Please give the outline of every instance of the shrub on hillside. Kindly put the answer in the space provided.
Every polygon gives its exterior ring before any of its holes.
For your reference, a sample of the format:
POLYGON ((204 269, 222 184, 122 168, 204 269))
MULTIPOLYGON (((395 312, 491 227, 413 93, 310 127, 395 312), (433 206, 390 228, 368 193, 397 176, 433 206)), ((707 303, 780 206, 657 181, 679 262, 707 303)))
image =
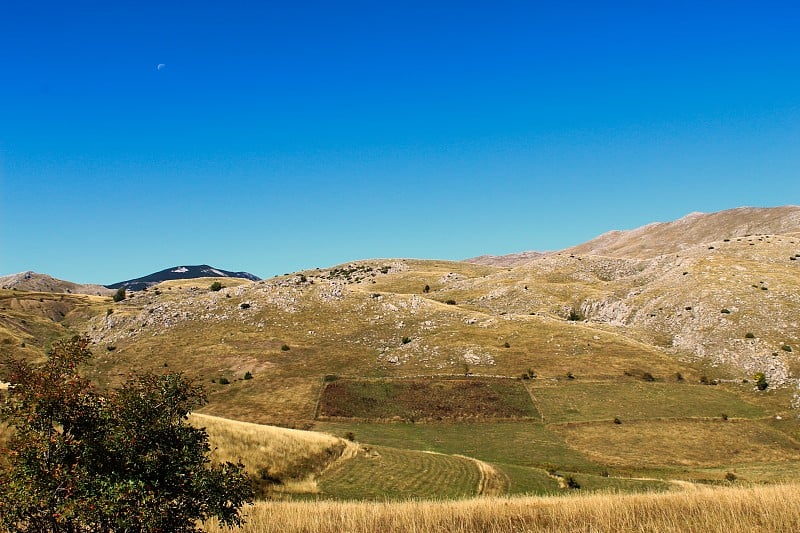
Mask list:
POLYGON ((124 287, 120 287, 115 293, 112 298, 114 302, 119 302, 125 299, 126 299, 126 291, 124 287))
POLYGON ((240 509, 243 504, 252 500, 252 488, 241 464, 209 464, 208 433, 185 423, 189 412, 205 403, 204 391, 178 373, 133 375, 118 388, 102 392, 76 370, 91 357, 88 338, 78 337, 55 343, 45 363, 37 368, 22 360, 10 359, 4 379, 12 383, 0 408, 0 420, 15 430, 8 442, 7 468, 0 471, 0 530, 37 532, 144 531, 197 532, 198 522, 213 517, 230 526, 241 525, 240 509))
POLYGON ((209 290, 215 292, 220 291, 223 287, 222 283, 218 281, 215 281, 210 285, 209 290))
POLYGON ((766 390, 768 388, 768 384, 766 376, 763 372, 759 372, 754 375, 754 381, 755 379, 757 389, 760 391, 766 390))
POLYGON ((581 321, 585 319, 584 315, 578 310, 574 309, 570 309, 567 319, 567 320, 572 321, 581 321))

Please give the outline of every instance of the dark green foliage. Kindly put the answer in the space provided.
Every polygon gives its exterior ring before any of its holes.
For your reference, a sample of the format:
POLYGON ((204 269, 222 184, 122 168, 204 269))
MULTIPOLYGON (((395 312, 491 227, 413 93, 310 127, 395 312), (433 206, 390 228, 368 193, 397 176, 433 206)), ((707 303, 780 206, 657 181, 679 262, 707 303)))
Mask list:
POLYGON ((427 294, 428 293, 430 292, 430 286, 426 284, 423 289, 423 292, 427 294))
POLYGON ((290 349, 289 345, 285 344, 284 343, 281 347, 281 350, 284 351, 289 351, 290 349))
POLYGON ((567 319, 570 321, 581 321, 585 319, 584 315, 579 311, 579 310, 571 309, 568 315, 567 319))
POLYGON ((679 382, 683 382, 684 380, 682 373, 678 372, 675 375, 676 381, 679 382))
POLYGON ((581 487, 580 483, 572 476, 570 475, 565 478, 565 483, 567 488, 572 489, 580 489, 581 487))
POLYGON ((409 337, 405 336, 403 338, 402 336, 401 343, 403 344, 407 344, 411 342, 411 340, 409 337))
POLYGON ((8 443, 8 467, 0 473, 0 529, 25 532, 166 531, 184 532, 197 531, 197 521, 216 516, 223 524, 240 525, 239 507, 252 499, 252 489, 241 464, 209 464, 208 433, 185 423, 189 412, 205 403, 204 391, 178 373, 157 375, 151 373, 131 376, 118 388, 102 393, 76 371, 90 356, 88 338, 77 337, 56 343, 45 364, 37 368, 17 359, 8 360, 6 380, 12 384, 0 408, 0 420, 15 429, 8 443))
POLYGON ((252 306, 248 303, 241 303, 239 307, 243 310, 249 309, 252 306))
POLYGON ((787 352, 791 352, 793 351, 791 346, 787 345, 783 345, 782 348, 782 350, 787 352))
POLYGON ((614 424, 615 424, 619 425, 623 423, 619 417, 615 417, 613 420, 614 424))
POLYGON ((722 308, 724 309, 721 309, 721 313, 724 314, 729 314, 732 312, 728 309, 726 308, 722 308))
POLYGON ((230 384, 230 382, 225 376, 219 378, 218 383, 222 385, 226 385, 230 384))
POLYGON ((750 339, 754 339, 755 337, 755 336, 752 332, 748 332, 745 334, 745 338, 750 339))
POLYGON ((571 372, 567 372, 566 377, 569 380, 574 380, 575 378, 574 374, 571 372))
POLYGON ((252 373, 249 371, 247 371, 244 375, 243 379, 246 380, 251 380, 253 377, 252 373))
POLYGON ((210 285, 209 290, 215 292, 220 291, 223 287, 222 283, 218 281, 215 281, 210 285))
POLYGON ((108 316, 112 314, 113 314, 113 309, 109 308, 106 312, 106 316, 108 316))
POLYGON ((113 301, 115 302, 119 302, 125 299, 126 297, 126 291, 124 287, 120 287, 115 293, 113 296, 113 301))
POLYGON ((509 342, 505 342, 504 344, 504 348, 509 348, 511 347, 509 342))
POLYGON ((733 482, 737 480, 737 476, 732 472, 727 472, 725 476, 725 479, 730 482, 733 482))
POLYGON ((444 302, 448 305, 456 305, 456 301, 453 299, 449 299, 444 302))
POLYGON ((768 389, 768 384, 766 376, 763 372, 759 372, 754 375, 754 381, 755 379, 757 389, 761 391, 768 389))

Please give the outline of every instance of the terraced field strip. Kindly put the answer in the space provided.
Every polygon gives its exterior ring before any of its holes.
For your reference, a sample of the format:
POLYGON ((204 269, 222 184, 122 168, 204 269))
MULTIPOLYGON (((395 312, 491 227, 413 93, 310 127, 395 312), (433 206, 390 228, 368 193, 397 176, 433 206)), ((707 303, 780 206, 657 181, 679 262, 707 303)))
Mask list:
MULTIPOLYGON (((462 457, 366 445, 356 457, 336 464, 322 476, 319 485, 324 495, 332 498, 345 499, 385 500, 415 498, 462 498, 476 495, 482 484, 482 473, 475 461, 462 457)), ((486 481, 486 486, 496 486, 496 481, 486 481)))
POLYGON ((618 416, 621 420, 670 418, 719 417, 723 415, 733 418, 758 418, 764 416, 763 409, 747 402, 732 393, 713 386, 672 383, 651 383, 628 380, 621 380, 617 382, 560 382, 556 384, 544 382, 529 385, 529 389, 536 400, 536 405, 548 422, 567 422, 611 420, 618 416))
POLYGON ((566 471, 599 473, 604 469, 600 465, 594 464, 583 454, 569 447, 561 435, 538 422, 528 421, 509 422, 505 421, 492 422, 414 424, 406 423, 340 422, 318 422, 314 429, 328 432, 342 437, 351 431, 359 442, 398 448, 435 451, 446 454, 458 454, 474 458, 497 465, 513 465, 544 468, 555 466, 566 471))
POLYGON ((568 445, 601 464, 633 468, 670 466, 691 467, 714 467, 761 462, 775 462, 800 461, 800 443, 758 420, 677 420, 645 420, 615 424, 611 422, 581 423, 568 423, 548 426, 552 430, 562 435, 568 445))

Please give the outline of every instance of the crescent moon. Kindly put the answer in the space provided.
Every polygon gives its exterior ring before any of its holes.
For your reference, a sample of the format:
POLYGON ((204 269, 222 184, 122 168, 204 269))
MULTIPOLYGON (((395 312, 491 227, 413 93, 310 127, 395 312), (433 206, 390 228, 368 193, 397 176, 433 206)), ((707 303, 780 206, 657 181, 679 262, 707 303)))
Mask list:
POLYGON ((162 70, 166 67, 166 65, 162 63, 159 63, 157 66, 157 70, 161 71, 162 70))

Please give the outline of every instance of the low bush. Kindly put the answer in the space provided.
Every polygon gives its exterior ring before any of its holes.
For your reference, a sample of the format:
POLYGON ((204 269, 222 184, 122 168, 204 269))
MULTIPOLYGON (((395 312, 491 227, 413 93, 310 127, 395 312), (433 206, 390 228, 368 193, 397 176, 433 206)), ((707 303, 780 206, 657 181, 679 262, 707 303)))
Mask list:
POLYGON ((581 321, 585 319, 584 315, 578 310, 572 309, 570 309, 567 319, 567 320, 572 321, 581 321))

